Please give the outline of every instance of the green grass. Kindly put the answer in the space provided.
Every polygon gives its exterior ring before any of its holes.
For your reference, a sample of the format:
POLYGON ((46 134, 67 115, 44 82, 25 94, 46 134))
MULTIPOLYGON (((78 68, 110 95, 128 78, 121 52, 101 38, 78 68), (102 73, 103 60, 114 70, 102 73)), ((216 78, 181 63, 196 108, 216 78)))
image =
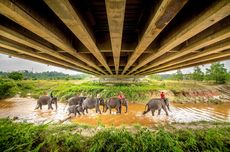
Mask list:
MULTIPOLYGON (((196 130, 188 129, 168 131, 164 129, 164 127, 159 128, 155 131, 151 131, 146 128, 137 128, 137 132, 131 132, 124 128, 120 129, 112 128, 104 128, 97 132, 96 134, 89 137, 82 136, 78 130, 82 126, 74 125, 37 125, 22 123, 14 123, 7 119, 0 119, 0 151, 65 151, 96 152, 105 151, 112 152, 116 151, 137 152, 142 151, 144 152, 155 151, 217 151, 225 152, 229 151, 230 143, 230 126, 220 127, 222 128, 217 127, 213 128, 196 130)), ((87 127, 83 127, 82 129, 87 129, 87 127)))

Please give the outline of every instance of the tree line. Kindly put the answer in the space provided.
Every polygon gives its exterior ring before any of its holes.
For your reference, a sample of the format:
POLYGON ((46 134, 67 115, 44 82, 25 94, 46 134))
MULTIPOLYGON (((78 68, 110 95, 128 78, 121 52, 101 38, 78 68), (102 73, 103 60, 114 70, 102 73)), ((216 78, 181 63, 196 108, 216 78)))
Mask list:
POLYGON ((0 77, 5 78, 7 78, 15 80, 79 80, 83 79, 87 77, 89 77, 90 76, 86 74, 82 74, 72 75, 66 74, 59 72, 52 71, 52 72, 47 71, 47 72, 36 73, 25 70, 26 71, 22 71, 6 72, 0 72, 0 77))
POLYGON ((204 73, 199 66, 195 67, 193 72, 188 74, 183 74, 181 70, 176 70, 178 71, 174 74, 160 75, 151 75, 150 78, 160 80, 166 80, 164 79, 173 80, 188 80, 205 81, 212 81, 216 83, 221 84, 225 83, 228 81, 230 81, 230 71, 226 71, 228 70, 223 66, 225 65, 218 62, 216 63, 211 64, 210 68, 207 68, 204 73))

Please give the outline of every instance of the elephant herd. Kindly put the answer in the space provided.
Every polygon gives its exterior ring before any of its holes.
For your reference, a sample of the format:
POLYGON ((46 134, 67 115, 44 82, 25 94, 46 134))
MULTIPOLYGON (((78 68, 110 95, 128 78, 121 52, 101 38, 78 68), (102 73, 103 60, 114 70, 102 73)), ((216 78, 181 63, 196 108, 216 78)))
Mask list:
MULTIPOLYGON (((122 111, 122 106, 125 106, 126 110, 125 111, 126 114, 128 111, 128 100, 124 98, 120 99, 115 97, 110 98, 107 100, 102 99, 104 98, 98 98, 86 97, 74 96, 70 98, 69 98, 67 103, 65 104, 68 105, 68 110, 69 116, 72 112, 76 117, 76 114, 80 115, 83 114, 88 113, 88 109, 92 109, 94 108, 96 109, 96 113, 100 113, 101 115, 100 105, 103 106, 103 112, 107 112, 108 108, 109 110, 111 115, 111 109, 116 109, 117 113, 121 113, 122 111)), ((158 114, 159 116, 162 108, 165 112, 168 117, 168 113, 167 109, 170 111, 168 99, 153 98, 147 103, 145 107, 145 112, 144 110, 143 115, 150 111, 152 112, 152 116, 154 116, 154 112, 158 109, 158 114)), ((52 93, 51 96, 41 96, 37 101, 37 105, 35 109, 39 109, 38 108, 42 109, 42 105, 48 105, 48 109, 52 109, 53 110, 52 104, 55 104, 56 110, 57 108, 57 98, 52 96, 52 93)))
POLYGON ((114 97, 109 99, 105 101, 103 98, 99 98, 85 97, 74 96, 69 99, 67 103, 69 105, 68 110, 69 114, 74 113, 75 115, 77 114, 81 115, 81 113, 84 114, 84 112, 88 113, 88 109, 92 109, 94 108, 96 109, 96 113, 100 113, 101 115, 100 105, 104 106, 103 107, 103 112, 106 112, 109 108, 109 110, 111 114, 111 109, 116 109, 117 111, 117 113, 121 113, 122 106, 125 106, 126 108, 126 113, 128 110, 128 101, 125 99, 119 100, 119 99, 114 97))

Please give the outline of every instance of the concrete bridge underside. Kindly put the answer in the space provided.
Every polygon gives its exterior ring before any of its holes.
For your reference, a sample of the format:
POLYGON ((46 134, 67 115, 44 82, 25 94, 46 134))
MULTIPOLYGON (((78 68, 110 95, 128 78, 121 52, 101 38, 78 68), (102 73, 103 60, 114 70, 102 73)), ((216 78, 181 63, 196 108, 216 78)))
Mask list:
POLYGON ((230 59, 230 0, 0 0, 0 53, 60 67, 80 71, 98 76, 103 76, 119 78, 120 77, 135 77, 198 65, 229 59, 230 59))

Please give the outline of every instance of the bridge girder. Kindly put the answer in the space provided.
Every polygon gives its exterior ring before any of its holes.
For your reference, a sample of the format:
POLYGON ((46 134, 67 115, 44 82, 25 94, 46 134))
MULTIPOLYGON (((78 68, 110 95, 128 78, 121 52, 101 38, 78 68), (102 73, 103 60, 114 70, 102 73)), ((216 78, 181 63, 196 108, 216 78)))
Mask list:
POLYGON ((177 69, 199 65, 216 61, 230 59, 230 1, 226 0, 204 0, 200 1, 194 0, 101 0, 76 1, 72 0, 35 0, 31 1, 23 0, 2 0, 0 3, 0 53, 5 54, 73 70, 80 71, 102 77, 135 77, 177 69))

